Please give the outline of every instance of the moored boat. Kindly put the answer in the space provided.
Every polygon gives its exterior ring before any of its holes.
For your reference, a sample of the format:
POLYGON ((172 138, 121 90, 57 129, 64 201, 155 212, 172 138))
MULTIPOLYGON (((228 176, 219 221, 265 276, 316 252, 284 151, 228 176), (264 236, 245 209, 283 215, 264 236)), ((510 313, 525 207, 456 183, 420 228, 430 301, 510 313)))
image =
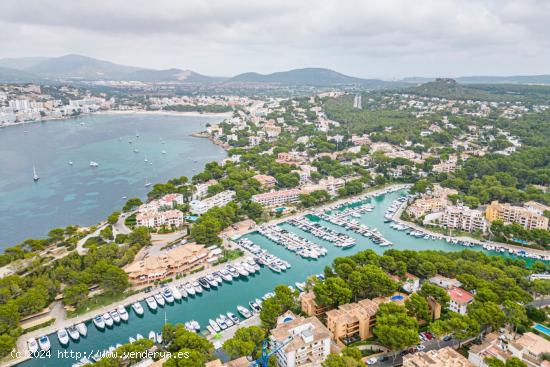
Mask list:
POLYGON ((83 323, 78 323, 76 326, 76 328, 81 336, 84 337, 88 336, 87 335, 87 326, 83 323))
POLYGON ((212 329, 216 332, 222 331, 221 330, 220 326, 216 323, 217 322, 211 319, 209 319, 209 324, 212 329))
POLYGON ((165 305, 165 301, 163 297, 160 293, 158 293, 153 296, 154 298, 154 299, 159 306, 164 307, 165 305))
POLYGON ((102 317, 104 321, 106 326, 108 327, 112 327, 114 323, 114 322, 111 316, 111 315, 107 312, 103 314, 102 317))
POLYGON ((96 315, 98 316, 94 317, 93 322, 97 329, 103 330, 105 327, 105 322, 102 316, 100 315, 96 315))
POLYGON ((40 348, 41 351, 47 352, 51 347, 50 341, 48 336, 45 335, 38 338, 38 344, 40 348))
POLYGON ((252 315, 252 313, 246 308, 240 305, 238 305, 237 308, 238 312, 245 318, 247 319, 251 317, 252 315))
POLYGON ((142 306, 140 302, 134 302, 136 303, 132 304, 132 308, 134 311, 138 316, 142 316, 144 313, 143 307, 142 306))
POLYGON ((114 310, 110 312, 111 317, 116 324, 120 323, 121 319, 120 314, 119 316, 118 311, 114 310))
POLYGON ((31 338, 27 340, 27 346, 28 350, 31 355, 37 352, 38 352, 39 347, 37 342, 35 338, 31 338))
POLYGON ((157 309, 157 303, 154 297, 147 297, 145 301, 146 301, 148 308, 152 311, 158 310, 157 309))
POLYGON ((173 296, 176 301, 178 301, 182 299, 182 295, 180 291, 177 287, 173 286, 175 287, 171 287, 171 291, 173 296))
POLYGON ((72 340, 77 341, 79 340, 80 336, 80 334, 75 325, 71 325, 66 329, 68 334, 72 340))
POLYGON ((128 321, 129 315, 126 309, 123 305, 121 305, 117 307, 117 312, 120 317, 121 320, 124 321, 128 321))
POLYGON ((68 345, 70 340, 69 336, 65 328, 64 328, 57 330, 57 337, 61 345, 64 346, 68 345))
POLYGON ((153 341, 153 343, 156 343, 156 333, 154 331, 150 331, 148 335, 149 340, 153 341))

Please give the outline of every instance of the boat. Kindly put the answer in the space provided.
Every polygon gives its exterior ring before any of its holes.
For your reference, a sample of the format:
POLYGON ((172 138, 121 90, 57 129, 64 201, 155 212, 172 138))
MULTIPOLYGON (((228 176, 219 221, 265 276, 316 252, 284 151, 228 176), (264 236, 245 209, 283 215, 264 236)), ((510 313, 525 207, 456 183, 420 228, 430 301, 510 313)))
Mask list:
POLYGON ((98 167, 98 163, 94 161, 90 161, 90 167, 98 167))
POLYGON ((185 283, 184 288, 186 292, 190 295, 195 295, 195 290, 194 286, 189 283, 185 283))
POLYGON ((104 313, 102 316, 105 322, 105 325, 108 327, 112 327, 114 322, 110 314, 108 313, 104 313))
POLYGON ((262 300, 257 298, 256 297, 255 302, 261 310, 262 307, 262 300))
POLYGON ((233 278, 227 269, 223 269, 219 271, 220 275, 224 281, 230 282, 234 279, 233 278))
POLYGON ((240 321, 240 319, 234 314, 230 312, 227 312, 227 316, 229 320, 230 319, 235 325, 239 323, 240 321))
POLYGON ((232 277, 233 278, 238 278, 240 275, 236 268, 230 265, 229 264, 226 268, 229 273, 232 277))
POLYGON ((159 306, 164 307, 165 303, 165 301, 163 297, 160 293, 158 293, 154 295, 154 299, 159 306))
POLYGON ((147 297, 146 300, 147 305, 151 311, 153 311, 157 309, 157 303, 153 297, 147 297))
POLYGON ((37 342, 36 339, 32 338, 31 338, 27 340, 27 346, 28 350, 31 355, 37 352, 38 352, 39 347, 37 342))
POLYGON ((222 330, 228 329, 226 328, 228 327, 224 320, 219 317, 215 319, 216 323, 219 325, 222 330))
POLYGON ((153 343, 156 343, 156 333, 154 331, 150 331, 148 335, 149 340, 153 341, 153 343))
POLYGON ((195 330, 192 325, 190 321, 188 321, 184 323, 184 326, 187 331, 195 332, 195 330))
POLYGON ((145 179, 145 187, 148 187, 152 185, 152 183, 147 181, 149 180, 146 178, 145 179))
POLYGON ((99 329, 102 330, 105 328, 105 322, 102 316, 101 315, 97 315, 93 320, 94 325, 99 329))
POLYGON ((246 308, 240 305, 238 305, 237 308, 238 312, 245 318, 247 319, 251 317, 252 315, 252 313, 246 308))
POLYGON ((75 341, 78 341, 80 337, 80 334, 75 325, 74 325, 67 327, 67 332, 71 339, 75 341))
POLYGON ((176 301, 178 301, 182 299, 182 295, 178 288, 176 287, 171 287, 171 291, 173 296, 176 301))
POLYGON ((206 289, 210 289, 210 285, 208 281, 205 277, 200 277, 199 279, 198 277, 198 282, 202 287, 202 288, 206 289))
POLYGON ((121 320, 124 321, 128 321, 129 315, 126 309, 123 305, 119 305, 117 309, 117 313, 119 314, 121 320))
POLYGON ((162 333, 157 333, 156 336, 156 340, 158 344, 162 344, 163 340, 162 333))
POLYGON ((145 157, 144 162, 147 163, 148 161, 147 157, 145 157))
POLYGON ((179 288, 179 290, 182 296, 182 298, 187 298, 188 294, 188 293, 185 287, 183 286, 185 285, 181 285, 179 288))
POLYGON ((200 324, 195 320, 192 320, 191 319, 190 324, 196 332, 199 332, 201 327, 200 328, 200 324))
POLYGON ((306 286, 307 285, 303 282, 295 282, 296 287, 299 291, 303 292, 306 286))
POLYGON ((222 284, 223 280, 220 273, 219 272, 215 272, 211 274, 214 279, 218 284, 222 284))
POLYGON ((163 154, 167 154, 166 150, 162 150, 161 154, 162 153, 163 154))
POLYGON ((247 277, 249 274, 249 272, 241 266, 236 266, 236 269, 241 276, 247 277))
POLYGON ((38 344, 40 348, 40 350, 46 352, 50 350, 51 346, 48 336, 45 335, 38 338, 38 344))
POLYGON ((141 306, 140 302, 134 302, 136 303, 132 304, 132 308, 137 315, 139 316, 143 315, 144 311, 142 305, 141 306))
POLYGON ((217 287, 218 285, 218 283, 213 276, 209 274, 205 277, 207 282, 213 287, 217 287))
POLYGON ((220 314, 219 318, 228 326, 226 327, 230 327, 235 325, 234 322, 225 315, 224 314, 220 314))
POLYGON ((134 337, 130 336, 129 339, 129 343, 134 343, 136 340, 134 337))
POLYGON ((216 332, 222 331, 221 330, 220 326, 216 323, 217 322, 211 319, 209 319, 209 324, 212 329, 216 332))
POLYGON ((64 346, 68 345, 70 340, 69 336, 65 328, 64 328, 57 330, 57 337, 61 345, 64 346))
POLYGON ((72 163, 74 162, 70 161, 67 163, 72 166, 74 164, 72 163))
POLYGON ((117 311, 115 310, 114 310, 110 312, 110 314, 114 322, 118 324, 121 320, 121 318, 117 311))
POLYGON ((192 284, 194 288, 194 291, 199 294, 203 292, 203 289, 201 285, 198 281, 194 281, 192 284))
POLYGON ((136 340, 141 340, 145 338, 140 334, 138 333, 136 336, 136 340))
POLYGON ((76 325, 76 328, 81 336, 84 337, 88 336, 87 335, 87 327, 84 323, 80 323, 76 325))
POLYGON ((250 301, 249 304, 250 308, 254 311, 252 312, 259 313, 261 309, 259 305, 254 301, 250 301))
POLYGON ((173 303, 175 299, 172 294, 172 293, 169 288, 163 288, 162 293, 163 298, 169 303, 173 303))
POLYGON ((40 178, 37 173, 34 164, 33 167, 33 179, 35 182, 39 180, 40 178))

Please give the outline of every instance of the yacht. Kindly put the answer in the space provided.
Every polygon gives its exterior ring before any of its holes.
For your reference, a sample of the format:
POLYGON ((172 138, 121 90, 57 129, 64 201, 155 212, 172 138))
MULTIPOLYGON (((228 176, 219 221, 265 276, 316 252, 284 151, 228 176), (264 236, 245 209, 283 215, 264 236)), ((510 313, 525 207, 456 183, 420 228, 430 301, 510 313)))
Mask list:
POLYGON ((34 164, 33 167, 33 179, 35 182, 39 180, 40 178, 37 173, 34 164))
POLYGON ((132 304, 132 308, 137 315, 139 316, 143 315, 144 311, 142 306, 140 302, 134 302, 136 303, 132 304))
POLYGON ((114 322, 110 314, 107 312, 102 315, 103 318, 106 326, 108 327, 112 327, 114 322))
POLYGON ((98 163, 94 161, 90 161, 90 167, 98 167, 98 163))
POLYGON ((218 284, 222 284, 223 280, 220 273, 219 272, 216 272, 212 273, 212 276, 218 284))
POLYGON ((156 333, 154 331, 150 331, 148 335, 149 340, 153 341, 153 343, 156 343, 156 333))
POLYGON ((67 163, 72 166, 74 164, 72 163, 74 162, 70 161, 67 163))
POLYGON ((68 345, 70 340, 69 336, 65 328, 64 328, 57 330, 57 337, 61 345, 64 346, 68 345))
POLYGON ((84 337, 88 336, 87 335, 87 327, 84 323, 80 323, 76 325, 76 328, 81 336, 84 337))
POLYGON ((192 284, 196 293, 200 293, 199 294, 203 292, 203 288, 201 286, 198 281, 194 281, 192 284))
POLYGON ((153 311, 157 309, 157 303, 155 299, 156 298, 151 297, 147 297, 146 300, 147 305, 151 311, 153 311))
POLYGON ((252 315, 252 313, 246 308, 240 305, 238 305, 237 308, 238 312, 245 318, 247 319, 251 317, 252 315))
POLYGON ((158 293, 154 295, 154 298, 156 302, 159 306, 164 307, 165 305, 165 301, 163 297, 160 293, 158 293))
POLYGON ((162 150, 161 154, 162 153, 163 154, 167 154, 166 150, 162 150))
POLYGON ((220 326, 214 321, 215 320, 209 319, 209 324, 215 332, 217 332, 221 331, 221 330, 220 326))
POLYGON ((228 326, 225 322, 224 320, 219 317, 215 319, 216 323, 219 325, 222 330, 224 330, 228 328, 228 326))
POLYGON ((234 279, 233 278, 227 269, 223 269, 219 271, 219 272, 223 280, 228 281, 226 282, 230 282, 234 279))
POLYGON ((80 337, 80 334, 75 325, 74 325, 67 327, 67 332, 71 339, 75 341, 78 341, 80 337))
POLYGON ((147 181, 149 180, 146 178, 145 179, 145 187, 148 187, 152 185, 152 183, 147 181))
POLYGON ((156 336, 156 340, 158 344, 162 344, 163 340, 162 333, 157 333, 156 336))
POLYGON ((93 320, 94 325, 99 329, 102 330, 105 328, 105 322, 102 316, 101 315, 97 315, 93 320))
POLYGON ((176 301, 178 301, 182 299, 182 295, 178 288, 174 286, 175 287, 171 287, 171 291, 173 296, 176 301))
POLYGON ((121 320, 124 321, 128 321, 129 315, 126 309, 123 305, 119 305, 121 306, 118 306, 117 311, 119 315, 121 320))
POLYGON ((224 314, 220 314, 219 318, 228 326, 226 327, 230 327, 235 325, 234 322, 225 315, 224 314))
POLYGON ((175 299, 171 292, 169 288, 163 288, 162 293, 163 298, 169 303, 173 303, 175 299))
POLYGON ((134 343, 136 340, 134 337, 130 336, 129 339, 129 343, 134 343))
POLYGON ((210 285, 208 281, 205 277, 201 277, 197 279, 199 283, 204 289, 210 289, 210 285))
POLYGON ((201 327, 200 328, 200 324, 195 320, 191 320, 190 323, 191 327, 197 332, 199 332, 201 327))
POLYGON ((31 338, 27 340, 27 346, 28 350, 31 355, 36 353, 37 352, 39 347, 38 344, 34 338, 31 338))
POLYGON ((145 338, 140 334, 138 333, 136 336, 136 340, 141 340, 145 338))
POLYGON ((119 324, 121 320, 121 318, 117 311, 115 310, 114 310, 110 312, 110 315, 115 323, 119 324))
POLYGON ((38 338, 38 344, 40 348, 40 350, 46 352, 50 350, 51 346, 48 336, 45 335, 38 338))
POLYGON ((250 301, 249 304, 250 308, 254 311, 252 312, 259 313, 261 309, 259 305, 254 301, 250 301))
POLYGON ((185 283, 184 288, 186 292, 190 295, 195 295, 195 288, 189 283, 185 283))
POLYGON ((252 274, 256 271, 254 267, 245 262, 243 262, 239 265, 243 268, 247 270, 246 271, 250 274, 252 274))
POLYGON ((240 275, 236 268, 231 265, 227 265, 226 268, 229 273, 232 277, 233 278, 238 278, 240 275))
POLYGON ((209 274, 205 277, 207 282, 213 287, 217 287, 218 285, 218 283, 213 276, 209 274))
POLYGON ((188 294, 188 293, 184 285, 181 285, 179 288, 179 290, 182 296, 182 298, 187 298, 188 294))
POLYGON ((236 266, 236 269, 241 276, 247 277, 249 274, 249 273, 246 269, 241 266, 236 266))
POLYGON ((227 312, 227 316, 233 323, 233 324, 237 325, 240 321, 240 319, 234 314, 230 312, 227 312))

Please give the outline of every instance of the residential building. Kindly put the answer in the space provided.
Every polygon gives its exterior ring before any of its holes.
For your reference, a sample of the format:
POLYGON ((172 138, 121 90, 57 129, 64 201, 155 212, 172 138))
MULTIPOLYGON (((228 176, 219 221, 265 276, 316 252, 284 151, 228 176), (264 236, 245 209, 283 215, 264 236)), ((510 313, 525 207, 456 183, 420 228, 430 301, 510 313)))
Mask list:
POLYGON ((230 190, 226 190, 215 195, 211 197, 201 200, 195 200, 191 201, 190 206, 190 211, 195 214, 200 215, 204 214, 210 209, 216 207, 222 207, 226 205, 233 200, 235 195, 235 191, 230 190))
POLYGON ((417 292, 420 288, 420 282, 419 278, 407 272, 406 272, 404 276, 400 277, 396 275, 390 275, 394 280, 400 284, 401 288, 407 292, 408 293, 412 293, 417 292))
POLYGON ((485 232, 487 229, 487 222, 483 214, 483 212, 463 206, 446 206, 443 212, 437 214, 426 218, 425 223, 436 220, 439 226, 450 229, 455 229, 470 232, 478 231, 485 232))
POLYGON ((550 342, 544 338, 531 332, 527 332, 517 339, 508 344, 508 351, 515 357, 520 359, 530 367, 548 366, 548 362, 542 359, 543 355, 550 352, 550 342))
POLYGON ((448 195, 457 194, 457 190, 442 187, 436 184, 433 189, 414 201, 407 209, 406 212, 414 218, 419 218, 430 213, 443 211, 450 203, 448 199, 448 195))
POLYGON ((258 174, 253 176, 253 178, 260 182, 260 183, 263 188, 270 188, 274 186, 277 182, 277 181, 274 177, 269 175, 258 174))
POLYGON ((315 300, 315 294, 312 292, 308 292, 300 294, 301 309, 306 315, 311 316, 320 316, 324 314, 328 309, 328 307, 318 305, 315 300))
POLYGON ((507 350, 507 344, 500 339, 498 334, 493 332, 486 335, 481 345, 472 344, 468 351, 468 360, 477 367, 488 367, 484 360, 487 358, 496 358, 504 362, 512 356, 507 350))
POLYGON ((448 289, 454 287, 461 287, 461 282, 456 279, 450 278, 445 277, 440 275, 435 275, 435 276, 429 279, 429 282, 442 288, 448 289))
POLYGON ((279 367, 298 367, 302 366, 313 367, 319 367, 330 353, 330 331, 315 317, 310 317, 306 318, 287 312, 278 319, 277 326, 270 333, 270 340, 273 348, 284 345, 276 354, 277 363, 279 367))
POLYGON ((271 191, 271 192, 253 195, 252 197, 252 201, 268 207, 275 206, 284 205, 290 203, 294 203, 299 201, 299 195, 303 192, 298 189, 287 189, 285 190, 271 191))
POLYGON ((425 352, 421 351, 413 354, 408 354, 403 357, 403 367, 475 367, 469 360, 450 347, 446 347, 441 349, 437 349, 425 352))
POLYGON ((189 272, 189 271, 202 265, 207 259, 209 252, 203 245, 195 244, 186 244, 167 251, 138 260, 126 266, 124 270, 128 275, 130 281, 135 285, 147 284, 170 277, 174 277, 189 272))
POLYGON ((517 223, 528 229, 547 229, 548 227, 549 219, 540 213, 540 210, 545 206, 534 202, 529 202, 525 207, 513 206, 508 203, 500 203, 497 201, 493 201, 486 209, 486 218, 491 222, 498 219, 506 223, 517 223))
POLYGON ((474 301, 474 296, 470 293, 462 288, 456 287, 451 287, 446 290, 450 298, 449 307, 450 310, 459 313, 463 315, 467 315, 467 309, 468 305, 474 301))
POLYGON ((183 213, 179 210, 173 209, 174 210, 158 211, 152 210, 140 212, 136 214, 136 226, 143 226, 152 228, 156 227, 167 226, 173 226, 178 227, 182 225, 184 221, 184 217, 183 213))
POLYGON ((355 303, 340 305, 337 309, 333 309, 326 312, 327 322, 326 324, 332 335, 333 340, 341 346, 345 346, 351 342, 368 339, 373 336, 372 331, 374 327, 376 319, 376 313, 378 312, 379 304, 369 299, 365 299, 355 303))
POLYGON ((192 198, 194 200, 199 200, 207 196, 209 187, 217 182, 218 181, 212 179, 208 181, 203 183, 199 183, 195 185, 195 191, 192 198))
POLYGON ((445 161, 447 162, 442 162, 433 166, 432 171, 438 173, 450 173, 455 171, 456 169, 456 161, 445 161))

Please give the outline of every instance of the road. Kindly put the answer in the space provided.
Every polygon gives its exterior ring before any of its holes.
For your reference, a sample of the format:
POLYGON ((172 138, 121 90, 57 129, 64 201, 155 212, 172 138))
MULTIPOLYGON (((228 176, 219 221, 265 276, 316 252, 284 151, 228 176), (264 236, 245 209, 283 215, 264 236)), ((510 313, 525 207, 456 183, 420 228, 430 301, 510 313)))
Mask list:
POLYGON ((95 231, 89 234, 78 241, 77 244, 76 249, 78 254, 82 256, 86 254, 87 250, 88 249, 83 247, 86 242, 89 238, 98 236, 100 231, 106 227, 107 223, 103 222, 104 223, 100 223, 95 231))
POLYGON ((550 306, 550 297, 548 298, 546 298, 535 300, 529 303, 529 305, 539 308, 547 306, 550 306))

